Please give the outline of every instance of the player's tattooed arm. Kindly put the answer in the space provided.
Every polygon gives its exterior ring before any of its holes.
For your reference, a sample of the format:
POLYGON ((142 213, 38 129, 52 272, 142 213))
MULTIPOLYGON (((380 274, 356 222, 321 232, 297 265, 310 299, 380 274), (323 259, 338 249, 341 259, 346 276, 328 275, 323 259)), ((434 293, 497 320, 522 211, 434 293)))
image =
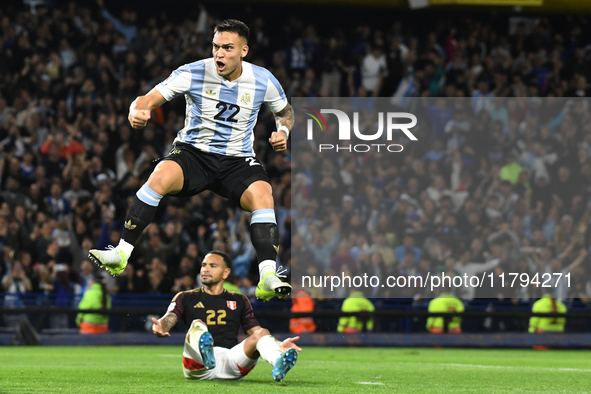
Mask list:
MULTIPOLYGON (((281 126, 285 126, 291 132, 294 122, 294 112, 292 107, 288 102, 284 109, 275 114, 275 118, 277 127, 277 130, 280 130, 281 126)), ((287 133, 285 133, 287 138, 287 133)))
POLYGON ((158 320, 152 317, 153 325, 152 329, 155 335, 159 337, 163 337, 170 336, 169 332, 172 327, 177 323, 178 319, 177 315, 172 312, 167 312, 163 317, 158 320))
POLYGON ((287 149, 287 141, 294 122, 294 113, 292 108, 289 102, 282 110, 275 114, 275 118, 277 129, 277 131, 273 132, 269 141, 274 149, 277 151, 283 151, 287 149))
POLYGON ((165 332, 171 331, 169 330, 177 324, 178 318, 176 314, 172 312, 169 312, 163 316, 160 320, 164 333, 165 332))

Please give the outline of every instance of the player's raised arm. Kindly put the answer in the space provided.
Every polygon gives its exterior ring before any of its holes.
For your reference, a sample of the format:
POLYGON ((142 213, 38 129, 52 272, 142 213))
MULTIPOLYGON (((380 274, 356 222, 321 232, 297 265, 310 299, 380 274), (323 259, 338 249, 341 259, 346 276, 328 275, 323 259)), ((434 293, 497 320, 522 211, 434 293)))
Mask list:
POLYGON ((152 89, 148 94, 136 98, 130 106, 128 120, 133 128, 138 129, 145 127, 151 116, 151 111, 166 102, 166 100, 160 92, 156 89, 152 89))
POLYGON ((172 312, 167 312, 162 318, 158 319, 152 318, 153 324, 152 330, 154 334, 158 337, 169 337, 170 335, 169 330, 177 323, 178 319, 177 315, 172 312))
POLYGON ((294 114, 292 106, 288 103, 280 112, 274 114, 277 128, 277 131, 273 132, 269 141, 274 149, 277 151, 283 151, 287 149, 287 141, 290 133, 293 126, 294 120, 294 114))

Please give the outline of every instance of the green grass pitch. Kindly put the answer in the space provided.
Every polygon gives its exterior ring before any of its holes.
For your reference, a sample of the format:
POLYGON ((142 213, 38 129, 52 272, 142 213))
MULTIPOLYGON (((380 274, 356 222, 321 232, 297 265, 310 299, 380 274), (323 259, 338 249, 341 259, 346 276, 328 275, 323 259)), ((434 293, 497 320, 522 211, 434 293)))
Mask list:
POLYGON ((398 393, 576 393, 591 392, 591 351, 561 351, 461 349, 350 348, 307 348, 301 353, 297 364, 281 384, 272 381, 270 365, 261 360, 255 369, 242 381, 190 381, 183 377, 181 367, 181 347, 6 347, 0 348, 0 393, 192 393, 254 393, 398 393))

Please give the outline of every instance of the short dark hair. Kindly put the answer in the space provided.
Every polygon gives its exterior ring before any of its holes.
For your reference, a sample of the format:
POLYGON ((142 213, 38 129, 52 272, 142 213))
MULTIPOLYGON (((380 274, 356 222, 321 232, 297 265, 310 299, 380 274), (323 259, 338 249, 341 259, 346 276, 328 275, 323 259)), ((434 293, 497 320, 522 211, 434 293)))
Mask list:
POLYGON ((217 250, 212 250, 214 251, 211 251, 207 254, 212 254, 220 256, 223 260, 226 267, 232 269, 232 261, 230 257, 225 253, 221 251, 217 250))
POLYGON ((216 25, 214 30, 214 34, 218 32, 232 32, 237 34, 241 37, 245 38, 247 44, 249 39, 250 34, 250 30, 247 25, 243 22, 235 19, 227 19, 222 21, 216 25))

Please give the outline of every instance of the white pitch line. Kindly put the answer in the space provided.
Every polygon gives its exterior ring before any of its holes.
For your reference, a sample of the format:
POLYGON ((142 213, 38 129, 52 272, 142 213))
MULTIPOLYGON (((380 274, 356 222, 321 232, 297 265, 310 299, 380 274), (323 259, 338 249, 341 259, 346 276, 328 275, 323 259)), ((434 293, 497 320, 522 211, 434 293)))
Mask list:
POLYGON ((544 370, 544 371, 563 372, 591 372, 591 369, 568 368, 550 367, 519 366, 502 366, 488 365, 468 364, 446 363, 433 363, 411 362, 397 362, 397 364, 429 365, 430 366, 443 366, 465 368, 472 368, 495 369, 526 369, 539 371, 544 370))
POLYGON ((378 382, 356 382, 357 384, 370 385, 384 385, 384 383, 378 382))
POLYGON ((180 354, 161 354, 158 356, 163 357, 167 357, 182 358, 182 354, 178 353, 180 354))
MULTIPOLYGON (((392 362, 388 364, 406 364, 432 366, 440 366, 464 368, 500 369, 520 369, 541 371, 564 372, 582 372, 591 373, 591 369, 572 368, 564 367, 545 367, 523 366, 503 366, 491 365, 469 364, 447 363, 414 362, 392 362)), ((328 364, 337 363, 349 363, 354 364, 355 362, 351 361, 329 360, 305 360, 305 363, 324 363, 328 364)))

